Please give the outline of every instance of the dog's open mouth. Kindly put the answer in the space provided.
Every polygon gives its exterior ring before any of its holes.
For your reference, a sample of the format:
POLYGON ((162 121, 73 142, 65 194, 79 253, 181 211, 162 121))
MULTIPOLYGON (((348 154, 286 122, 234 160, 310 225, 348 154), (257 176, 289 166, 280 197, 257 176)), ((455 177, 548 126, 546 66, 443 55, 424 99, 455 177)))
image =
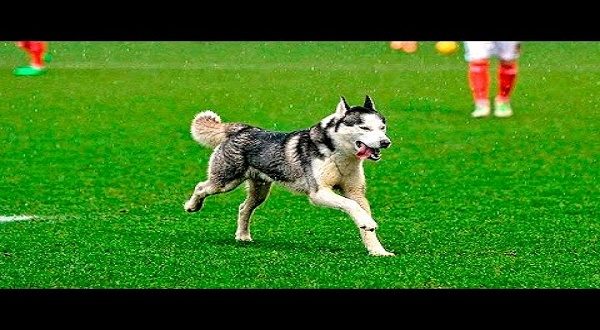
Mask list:
POLYGON ((360 141, 356 141, 356 145, 357 149, 356 156, 360 159, 370 159, 376 161, 378 161, 381 157, 380 153, 380 149, 367 146, 366 144, 360 141))

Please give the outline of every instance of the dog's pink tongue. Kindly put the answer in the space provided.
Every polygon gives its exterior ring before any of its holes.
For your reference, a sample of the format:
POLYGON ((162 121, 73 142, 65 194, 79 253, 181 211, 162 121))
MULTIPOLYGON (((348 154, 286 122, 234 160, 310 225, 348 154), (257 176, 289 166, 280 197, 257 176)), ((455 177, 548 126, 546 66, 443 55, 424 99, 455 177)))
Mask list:
POLYGON ((372 150, 364 144, 363 143, 358 151, 357 150, 356 156, 361 159, 366 159, 370 157, 372 153, 372 150))

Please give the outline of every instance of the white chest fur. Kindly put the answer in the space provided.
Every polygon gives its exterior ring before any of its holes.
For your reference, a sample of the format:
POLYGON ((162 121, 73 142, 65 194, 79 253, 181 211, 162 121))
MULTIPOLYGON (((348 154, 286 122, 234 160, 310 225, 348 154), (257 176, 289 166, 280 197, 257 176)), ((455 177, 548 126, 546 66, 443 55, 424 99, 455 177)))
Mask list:
POLYGON ((364 182, 364 173, 362 164, 362 160, 345 157, 339 157, 335 154, 330 157, 323 160, 315 159, 312 164, 314 177, 319 186, 332 187, 340 185, 345 185, 348 181, 352 181, 356 183, 360 182, 364 182))

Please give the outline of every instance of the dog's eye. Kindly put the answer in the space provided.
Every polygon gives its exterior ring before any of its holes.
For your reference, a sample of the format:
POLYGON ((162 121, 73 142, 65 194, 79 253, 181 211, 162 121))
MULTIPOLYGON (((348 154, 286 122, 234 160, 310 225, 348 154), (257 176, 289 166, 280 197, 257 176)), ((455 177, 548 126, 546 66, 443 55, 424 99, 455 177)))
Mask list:
POLYGON ((360 129, 368 131, 370 131, 372 130, 368 127, 364 126, 359 126, 360 129))
POLYGON ((380 128, 381 130, 385 130, 386 128, 386 126, 381 126, 380 128))

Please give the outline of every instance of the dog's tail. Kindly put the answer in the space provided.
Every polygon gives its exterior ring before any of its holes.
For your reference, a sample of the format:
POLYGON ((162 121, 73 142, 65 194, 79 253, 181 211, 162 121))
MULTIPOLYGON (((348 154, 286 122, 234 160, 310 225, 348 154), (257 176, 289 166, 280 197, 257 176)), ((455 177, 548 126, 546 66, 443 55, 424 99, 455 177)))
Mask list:
POLYGON ((209 147, 215 148, 228 138, 232 134, 245 127, 244 125, 232 123, 222 123, 219 115, 212 111, 204 111, 197 114, 193 120, 191 126, 191 134, 194 140, 200 144, 209 147))

